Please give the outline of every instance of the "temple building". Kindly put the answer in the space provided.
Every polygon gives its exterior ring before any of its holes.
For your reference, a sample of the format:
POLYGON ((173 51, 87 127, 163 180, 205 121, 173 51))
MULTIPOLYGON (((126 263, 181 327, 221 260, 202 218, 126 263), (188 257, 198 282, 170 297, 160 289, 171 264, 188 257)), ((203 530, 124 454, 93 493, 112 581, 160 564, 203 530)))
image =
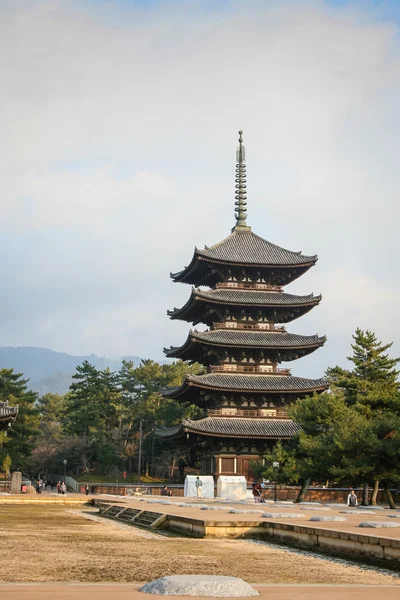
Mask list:
POLYGON ((18 408, 9 406, 7 402, 0 402, 0 431, 7 431, 11 426, 17 417, 18 412, 18 408))
POLYGON ((326 389, 328 384, 322 379, 308 379, 292 375, 290 369, 279 367, 280 363, 293 361, 313 352, 324 344, 327 338, 316 335, 306 336, 288 332, 284 325, 304 315, 321 302, 321 296, 308 295, 298 296, 282 291, 284 287, 307 272, 317 261, 317 255, 308 256, 279 247, 256 235, 247 224, 245 149, 241 130, 237 152, 235 211, 236 224, 230 235, 217 244, 200 250, 196 248, 190 264, 179 272, 171 274, 173 281, 193 285, 190 296, 185 306, 168 311, 170 318, 186 321, 195 325, 201 323, 210 328, 205 331, 191 330, 183 346, 164 349, 166 357, 201 363, 208 369, 204 375, 188 375, 181 386, 167 390, 164 396, 196 405, 204 409, 205 417, 198 420, 186 420, 178 426, 158 431, 157 435, 164 440, 176 440, 181 438, 194 448, 201 461, 201 473, 216 475, 244 475, 251 478, 251 462, 257 460, 279 440, 288 439, 298 431, 298 426, 288 418, 287 406, 295 400, 326 389))

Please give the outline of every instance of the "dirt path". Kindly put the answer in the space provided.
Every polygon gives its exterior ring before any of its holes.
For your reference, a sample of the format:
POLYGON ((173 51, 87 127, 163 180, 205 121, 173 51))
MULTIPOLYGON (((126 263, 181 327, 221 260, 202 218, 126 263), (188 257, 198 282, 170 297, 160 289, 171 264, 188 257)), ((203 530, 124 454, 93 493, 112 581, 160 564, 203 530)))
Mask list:
POLYGON ((64 507, 42 506, 0 506, 0 582, 134 582, 150 580, 164 575, 188 573, 204 573, 236 576, 255 583, 319 583, 379 585, 400 585, 400 579, 395 575, 324 559, 304 553, 299 554, 271 546, 236 540, 200 540, 161 536, 128 526, 119 526, 105 519, 82 517, 79 510, 72 510, 64 507))

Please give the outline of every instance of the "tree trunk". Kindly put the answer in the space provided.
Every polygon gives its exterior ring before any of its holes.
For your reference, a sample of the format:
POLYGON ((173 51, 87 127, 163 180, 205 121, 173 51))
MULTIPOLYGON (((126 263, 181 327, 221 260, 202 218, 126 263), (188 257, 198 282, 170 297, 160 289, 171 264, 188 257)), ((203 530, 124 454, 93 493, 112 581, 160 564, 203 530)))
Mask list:
POLYGON ((374 506, 377 505, 377 497, 379 489, 379 480, 375 480, 370 504, 374 506))
POLYGON ((310 483, 310 478, 306 478, 302 483, 302 485, 298 495, 295 501, 296 503, 300 503, 304 501, 304 498, 307 491, 308 487, 310 483))
POLYGON ((394 502, 393 497, 389 488, 389 487, 384 486, 384 491, 389 503, 390 509, 396 509, 396 506, 394 502))
POLYGON ((368 503, 369 495, 369 487, 368 482, 364 482, 363 487, 362 498, 361 505, 364 506, 368 506, 369 502, 368 503))

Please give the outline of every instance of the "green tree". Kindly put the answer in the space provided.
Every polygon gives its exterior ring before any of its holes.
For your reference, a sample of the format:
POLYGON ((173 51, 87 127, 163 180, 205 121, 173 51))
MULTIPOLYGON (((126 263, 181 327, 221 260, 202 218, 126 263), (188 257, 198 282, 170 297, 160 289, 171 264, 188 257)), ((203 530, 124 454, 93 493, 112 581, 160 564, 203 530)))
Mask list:
MULTIPOLYGON (((370 422, 369 433, 364 443, 371 450, 362 454, 365 461, 364 470, 374 480, 374 491, 371 503, 376 503, 376 495, 378 490, 380 473, 385 473, 385 477, 390 476, 380 463, 380 447, 382 442, 374 435, 374 421, 382 419, 386 415, 384 419, 386 423, 400 416, 400 398, 397 365, 400 359, 390 357, 387 351, 392 347, 392 343, 384 344, 378 340, 372 331, 364 331, 358 328, 353 336, 353 355, 347 358, 354 364, 353 370, 347 370, 337 367, 328 370, 327 374, 331 382, 332 387, 338 387, 344 391, 346 402, 370 422)), ((368 483, 365 479, 362 503, 368 505, 368 483)), ((390 477, 395 478, 394 471, 390 477)))
POLYGON ((372 332, 357 329, 353 337, 353 354, 349 359, 354 365, 353 370, 347 370, 337 367, 328 370, 327 374, 330 381, 330 392, 296 401, 289 414, 301 427, 301 431, 292 442, 297 467, 303 481, 310 479, 321 480, 332 478, 338 482, 357 484, 381 478, 386 482, 395 480, 397 476, 395 467, 398 436, 398 422, 400 415, 399 392, 396 366, 399 360, 390 358, 386 352, 392 344, 383 345, 372 332))
POLYGON ((5 478, 8 479, 10 478, 10 472, 12 464, 12 460, 10 456, 7 454, 4 459, 2 463, 2 470, 3 470, 5 474, 5 478))
MULTIPOLYGON (((10 406, 18 406, 19 410, 17 419, 8 433, 7 452, 10 456, 12 460, 12 464, 18 469, 26 469, 29 465, 29 459, 39 434, 39 414, 35 405, 38 395, 34 392, 28 389, 28 380, 23 379, 23 374, 14 373, 13 369, 0 369, 0 401, 8 401, 10 406)), ((0 447, 0 461, 4 460, 6 454, 5 449, 0 447)))

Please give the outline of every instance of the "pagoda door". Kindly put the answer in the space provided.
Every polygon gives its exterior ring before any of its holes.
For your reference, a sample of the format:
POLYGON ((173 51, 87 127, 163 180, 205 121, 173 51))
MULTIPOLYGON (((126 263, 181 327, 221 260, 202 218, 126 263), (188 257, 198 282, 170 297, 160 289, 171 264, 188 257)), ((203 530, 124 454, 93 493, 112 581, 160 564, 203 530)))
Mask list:
POLYGON ((248 459, 241 459, 241 468, 239 473, 238 471, 238 475, 243 475, 245 476, 247 481, 251 480, 253 478, 253 474, 250 467, 250 460, 248 459))

